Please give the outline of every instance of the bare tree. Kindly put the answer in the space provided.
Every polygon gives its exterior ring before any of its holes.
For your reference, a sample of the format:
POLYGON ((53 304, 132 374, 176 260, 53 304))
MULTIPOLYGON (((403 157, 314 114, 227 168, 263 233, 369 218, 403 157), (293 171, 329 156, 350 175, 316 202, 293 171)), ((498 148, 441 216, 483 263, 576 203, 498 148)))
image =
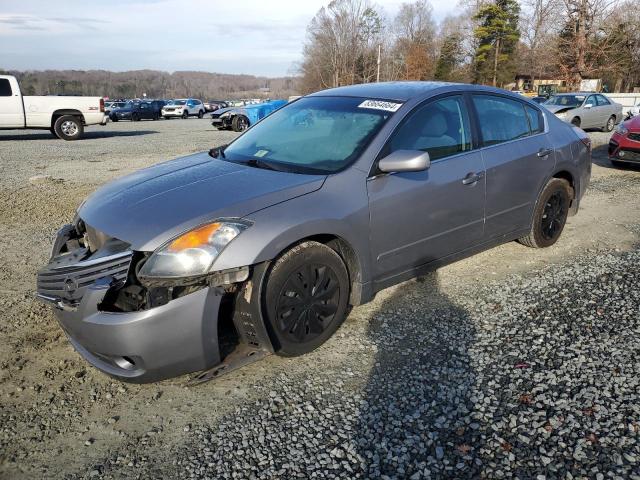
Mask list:
POLYGON ((523 0, 522 4, 523 8, 520 19, 521 25, 521 41, 523 45, 520 57, 521 70, 529 75, 532 81, 537 77, 550 74, 555 69, 556 63, 554 56, 549 54, 549 45, 553 45, 556 35, 561 26, 561 18, 560 14, 562 0, 523 0))
POLYGON ((418 0, 412 3, 403 3, 394 21, 393 29, 396 36, 396 48, 404 63, 404 79, 415 80, 425 80, 433 78, 437 56, 435 45, 436 25, 432 15, 433 9, 430 3, 426 0, 418 0))

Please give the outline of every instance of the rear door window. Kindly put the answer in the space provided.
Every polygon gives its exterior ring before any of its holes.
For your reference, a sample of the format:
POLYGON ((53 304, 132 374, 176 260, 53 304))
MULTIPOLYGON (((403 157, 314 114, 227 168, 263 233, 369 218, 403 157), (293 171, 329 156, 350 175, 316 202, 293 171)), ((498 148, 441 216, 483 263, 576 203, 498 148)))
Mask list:
POLYGON ((446 157, 471 150, 471 135, 470 124, 464 101, 462 96, 456 95, 432 102, 419 108, 397 129, 389 143, 389 153, 398 150, 419 150, 427 152, 432 160, 446 157))
POLYGON ((597 102, 598 106, 601 106, 610 105, 610 103, 608 99, 602 95, 596 95, 597 102))
POLYGON ((490 146, 526 137, 531 134, 528 120, 524 104, 518 101, 499 96, 487 95, 477 95, 472 96, 474 105, 477 112, 483 144, 483 146, 490 146))
POLYGON ((0 96, 12 96, 12 91, 10 83, 8 79, 0 79, 0 96))
POLYGON ((543 133, 544 129, 541 113, 536 109, 528 105, 525 105, 526 114, 529 121, 530 127, 532 134, 543 133))

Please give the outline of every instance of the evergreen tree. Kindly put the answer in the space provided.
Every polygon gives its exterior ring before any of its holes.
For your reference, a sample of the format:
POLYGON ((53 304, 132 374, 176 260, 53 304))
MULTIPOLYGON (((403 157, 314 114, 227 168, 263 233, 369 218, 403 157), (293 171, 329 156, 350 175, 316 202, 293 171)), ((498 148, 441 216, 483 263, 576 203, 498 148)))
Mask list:
POLYGON ((462 60, 464 55, 461 47, 462 37, 457 33, 453 33, 444 38, 436 66, 434 76, 436 80, 447 81, 453 80, 453 72, 458 67, 462 60))
POLYGON ((492 86, 496 86, 512 79, 515 72, 514 54, 520 37, 520 32, 518 26, 520 7, 516 0, 495 0, 494 2, 488 3, 480 8, 474 18, 480 23, 473 32, 478 45, 475 52, 474 64, 475 70, 475 81, 481 83, 488 83, 490 78, 492 86))

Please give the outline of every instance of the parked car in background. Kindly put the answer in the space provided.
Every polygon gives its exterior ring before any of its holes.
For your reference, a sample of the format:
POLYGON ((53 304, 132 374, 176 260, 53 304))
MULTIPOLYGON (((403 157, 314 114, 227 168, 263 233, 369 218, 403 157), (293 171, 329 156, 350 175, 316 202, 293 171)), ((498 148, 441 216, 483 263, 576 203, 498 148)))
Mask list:
POLYGON ((126 101, 105 101, 105 114, 109 116, 112 110, 123 107, 126 105, 126 101))
POLYGON ((229 106, 225 101, 219 100, 209 100, 208 102, 204 102, 204 105, 206 112, 212 112, 221 108, 225 108, 229 106))
POLYGON ((219 130, 231 129, 237 132, 242 132, 262 119, 287 103, 285 100, 274 100, 258 104, 248 105, 241 107, 230 107, 220 109, 211 114, 212 121, 212 125, 219 130))
POLYGON ((209 368, 195 379, 201 381, 273 352, 286 356, 302 355, 317 348, 335 333, 352 307, 371 301, 376 292, 482 250, 516 239, 531 248, 551 247, 561 235, 568 215, 576 213, 590 180, 591 150, 588 136, 522 96, 486 86, 424 82, 393 82, 349 86, 313 93, 279 109, 224 147, 158 164, 104 185, 81 204, 72 224, 60 229, 48 263, 37 274, 38 297, 50 304, 72 345, 92 365, 124 381, 149 382, 209 368), (234 352, 224 358, 218 337, 218 325, 232 321, 238 334, 234 352))
POLYGON ((640 115, 640 103, 638 103, 638 104, 629 108, 625 116, 625 120, 635 117, 640 115))
POLYGON ((85 126, 99 124, 104 125, 109 121, 104 112, 104 99, 100 97, 62 96, 23 96, 15 77, 8 75, 0 75, 0 129, 42 129, 49 130, 57 137, 66 140, 76 140, 82 136, 85 126))
POLYGON ((592 128, 599 128, 603 131, 609 132, 612 131, 616 124, 622 120, 622 105, 612 101, 607 98, 602 94, 596 93, 565 93, 551 96, 543 105, 560 119, 575 126, 585 129, 592 128))
POLYGON ((123 107, 113 110, 110 114, 110 119, 114 122, 125 120, 138 121, 144 119, 158 120, 160 117, 160 107, 158 102, 152 101, 141 101, 133 100, 126 103, 123 107))
POLYGON ((618 125, 610 140, 608 148, 608 153, 612 164, 617 165, 631 164, 640 165, 640 116, 636 116, 618 125))
POLYGON ((189 98, 187 99, 180 99, 170 100, 162 109, 161 113, 164 118, 180 117, 185 119, 191 116, 196 116, 199 118, 203 118, 205 111, 205 107, 201 100, 189 98))

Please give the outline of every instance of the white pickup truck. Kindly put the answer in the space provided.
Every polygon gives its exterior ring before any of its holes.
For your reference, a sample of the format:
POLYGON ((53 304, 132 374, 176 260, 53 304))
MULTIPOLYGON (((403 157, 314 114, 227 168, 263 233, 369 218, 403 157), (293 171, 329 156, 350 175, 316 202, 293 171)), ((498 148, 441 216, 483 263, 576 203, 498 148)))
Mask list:
POLYGON ((22 96, 17 80, 14 76, 0 75, 0 129, 48 129, 56 136, 65 140, 76 140, 82 136, 85 126, 98 124, 105 125, 108 119, 104 111, 104 99, 99 97, 63 96, 22 96))

